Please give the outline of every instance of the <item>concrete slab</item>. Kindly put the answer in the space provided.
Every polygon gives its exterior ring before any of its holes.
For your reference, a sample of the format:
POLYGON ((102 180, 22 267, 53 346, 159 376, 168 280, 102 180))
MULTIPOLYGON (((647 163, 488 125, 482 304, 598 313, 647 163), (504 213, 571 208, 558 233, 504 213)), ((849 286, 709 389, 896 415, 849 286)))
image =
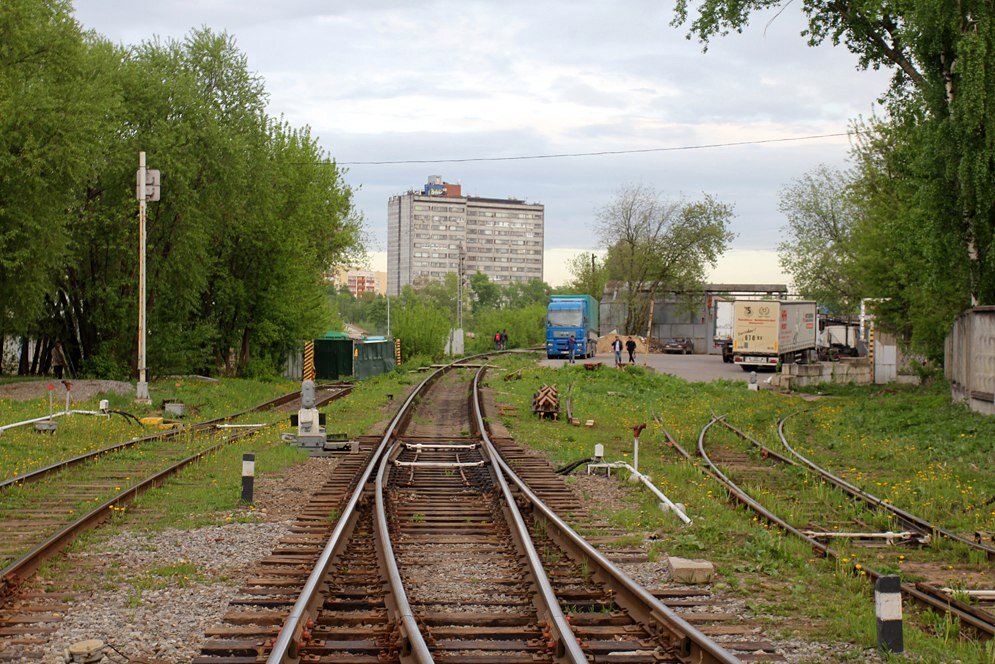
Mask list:
MULTIPOLYGON (((729 363, 723 363, 720 355, 640 354, 636 353, 636 364, 663 373, 667 373, 692 382, 709 382, 721 379, 747 382, 750 372, 744 372, 739 366, 729 363)), ((614 369, 614 358, 612 354, 599 354, 596 358, 588 360, 577 360, 578 365, 582 362, 599 362, 603 364, 602 370, 614 369)), ((550 360, 544 359, 539 363, 544 366, 560 367, 568 362, 564 360, 550 360)), ((758 381, 762 383, 773 374, 769 373, 758 373, 758 381)))
POLYGON ((708 561, 687 559, 671 556, 667 560, 670 571, 671 579, 676 582, 692 584, 698 584, 709 583, 714 576, 714 565, 708 561))

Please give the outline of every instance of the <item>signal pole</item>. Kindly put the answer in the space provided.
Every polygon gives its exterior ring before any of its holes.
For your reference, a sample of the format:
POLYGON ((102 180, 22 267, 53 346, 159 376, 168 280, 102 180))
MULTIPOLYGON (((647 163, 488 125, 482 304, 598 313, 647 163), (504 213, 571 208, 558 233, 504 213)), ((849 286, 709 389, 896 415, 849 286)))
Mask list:
POLYGON ((146 372, 146 205, 146 153, 142 150, 139 154, 139 167, 137 179, 138 190, 137 195, 139 202, 139 299, 138 322, 138 364, 139 378, 136 389, 136 402, 151 403, 148 387, 146 372))
POLYGON ((136 403, 151 404, 148 388, 146 370, 146 209, 148 200, 156 201, 160 200, 160 171, 146 169, 146 153, 142 150, 139 154, 139 167, 136 180, 136 197, 139 203, 139 299, 138 322, 138 365, 139 377, 136 389, 136 403))

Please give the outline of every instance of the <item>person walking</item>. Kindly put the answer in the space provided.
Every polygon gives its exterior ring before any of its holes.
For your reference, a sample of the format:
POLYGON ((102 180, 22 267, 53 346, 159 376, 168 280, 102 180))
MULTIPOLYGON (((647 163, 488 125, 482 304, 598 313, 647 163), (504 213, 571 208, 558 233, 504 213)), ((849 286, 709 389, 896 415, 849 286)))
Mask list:
POLYGON ((616 336, 614 341, 612 343, 612 349, 614 353, 615 363, 616 368, 622 365, 622 354, 623 344, 619 336, 616 336))
POLYGON ((501 346, 502 350, 507 350, 508 337, 506 329, 501 330, 501 346))
POLYGON ((634 357, 637 346, 636 342, 630 337, 629 337, 625 343, 625 347, 628 353, 629 361, 630 364, 635 364, 635 357, 634 357))
POLYGON ((61 346, 61 342, 57 341, 54 346, 51 353, 51 364, 53 373, 57 379, 61 380, 63 376, 65 364, 65 358, 61 346))
POLYGON ((571 364, 575 363, 575 354, 577 346, 577 343, 573 334, 571 334, 567 342, 567 348, 569 356, 569 363, 571 364))
POLYGON ((501 350, 501 346, 502 336, 500 331, 497 331, 494 336, 495 350, 501 350))

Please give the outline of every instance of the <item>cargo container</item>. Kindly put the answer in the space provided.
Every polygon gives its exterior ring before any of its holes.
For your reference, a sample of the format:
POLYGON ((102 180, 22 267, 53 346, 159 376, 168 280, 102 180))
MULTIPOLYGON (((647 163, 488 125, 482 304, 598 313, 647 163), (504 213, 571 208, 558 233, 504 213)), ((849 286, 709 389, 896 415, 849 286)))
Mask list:
POLYGON ((783 362, 805 361, 816 348, 817 338, 816 303, 811 301, 743 300, 736 300, 734 308, 733 333, 732 344, 733 362, 742 366, 745 372, 760 367, 775 367, 783 362))
POLYGON ((728 363, 733 362, 732 343, 734 315, 734 301, 716 298, 714 302, 714 310, 715 332, 713 338, 714 347, 721 349, 723 362, 728 363))
POLYGON ((599 330, 599 305, 596 299, 588 295, 552 295, 547 310, 546 333, 546 349, 548 358, 569 356, 567 345, 569 337, 573 335, 577 344, 574 357, 582 358, 593 357, 596 353, 599 330))

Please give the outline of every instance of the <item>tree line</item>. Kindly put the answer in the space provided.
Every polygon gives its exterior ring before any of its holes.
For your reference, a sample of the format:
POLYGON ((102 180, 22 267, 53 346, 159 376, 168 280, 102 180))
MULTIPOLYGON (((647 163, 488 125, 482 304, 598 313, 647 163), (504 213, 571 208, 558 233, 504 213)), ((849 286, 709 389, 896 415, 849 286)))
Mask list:
POLYGON ((342 173, 306 127, 296 127, 267 114, 265 83, 252 71, 230 35, 199 28, 180 41, 155 39, 131 47, 117 46, 78 25, 66 0, 7 0, 0 4, 0 338, 22 338, 21 372, 44 371, 57 341, 75 374, 123 377, 135 366, 137 343, 138 231, 135 183, 139 150, 147 153, 148 166, 162 172, 162 200, 148 204, 148 365, 158 374, 224 371, 242 374, 271 373, 283 352, 301 339, 323 333, 332 319, 321 277, 327 268, 361 251, 361 223, 342 173), (27 339, 41 340, 29 357, 27 339))

